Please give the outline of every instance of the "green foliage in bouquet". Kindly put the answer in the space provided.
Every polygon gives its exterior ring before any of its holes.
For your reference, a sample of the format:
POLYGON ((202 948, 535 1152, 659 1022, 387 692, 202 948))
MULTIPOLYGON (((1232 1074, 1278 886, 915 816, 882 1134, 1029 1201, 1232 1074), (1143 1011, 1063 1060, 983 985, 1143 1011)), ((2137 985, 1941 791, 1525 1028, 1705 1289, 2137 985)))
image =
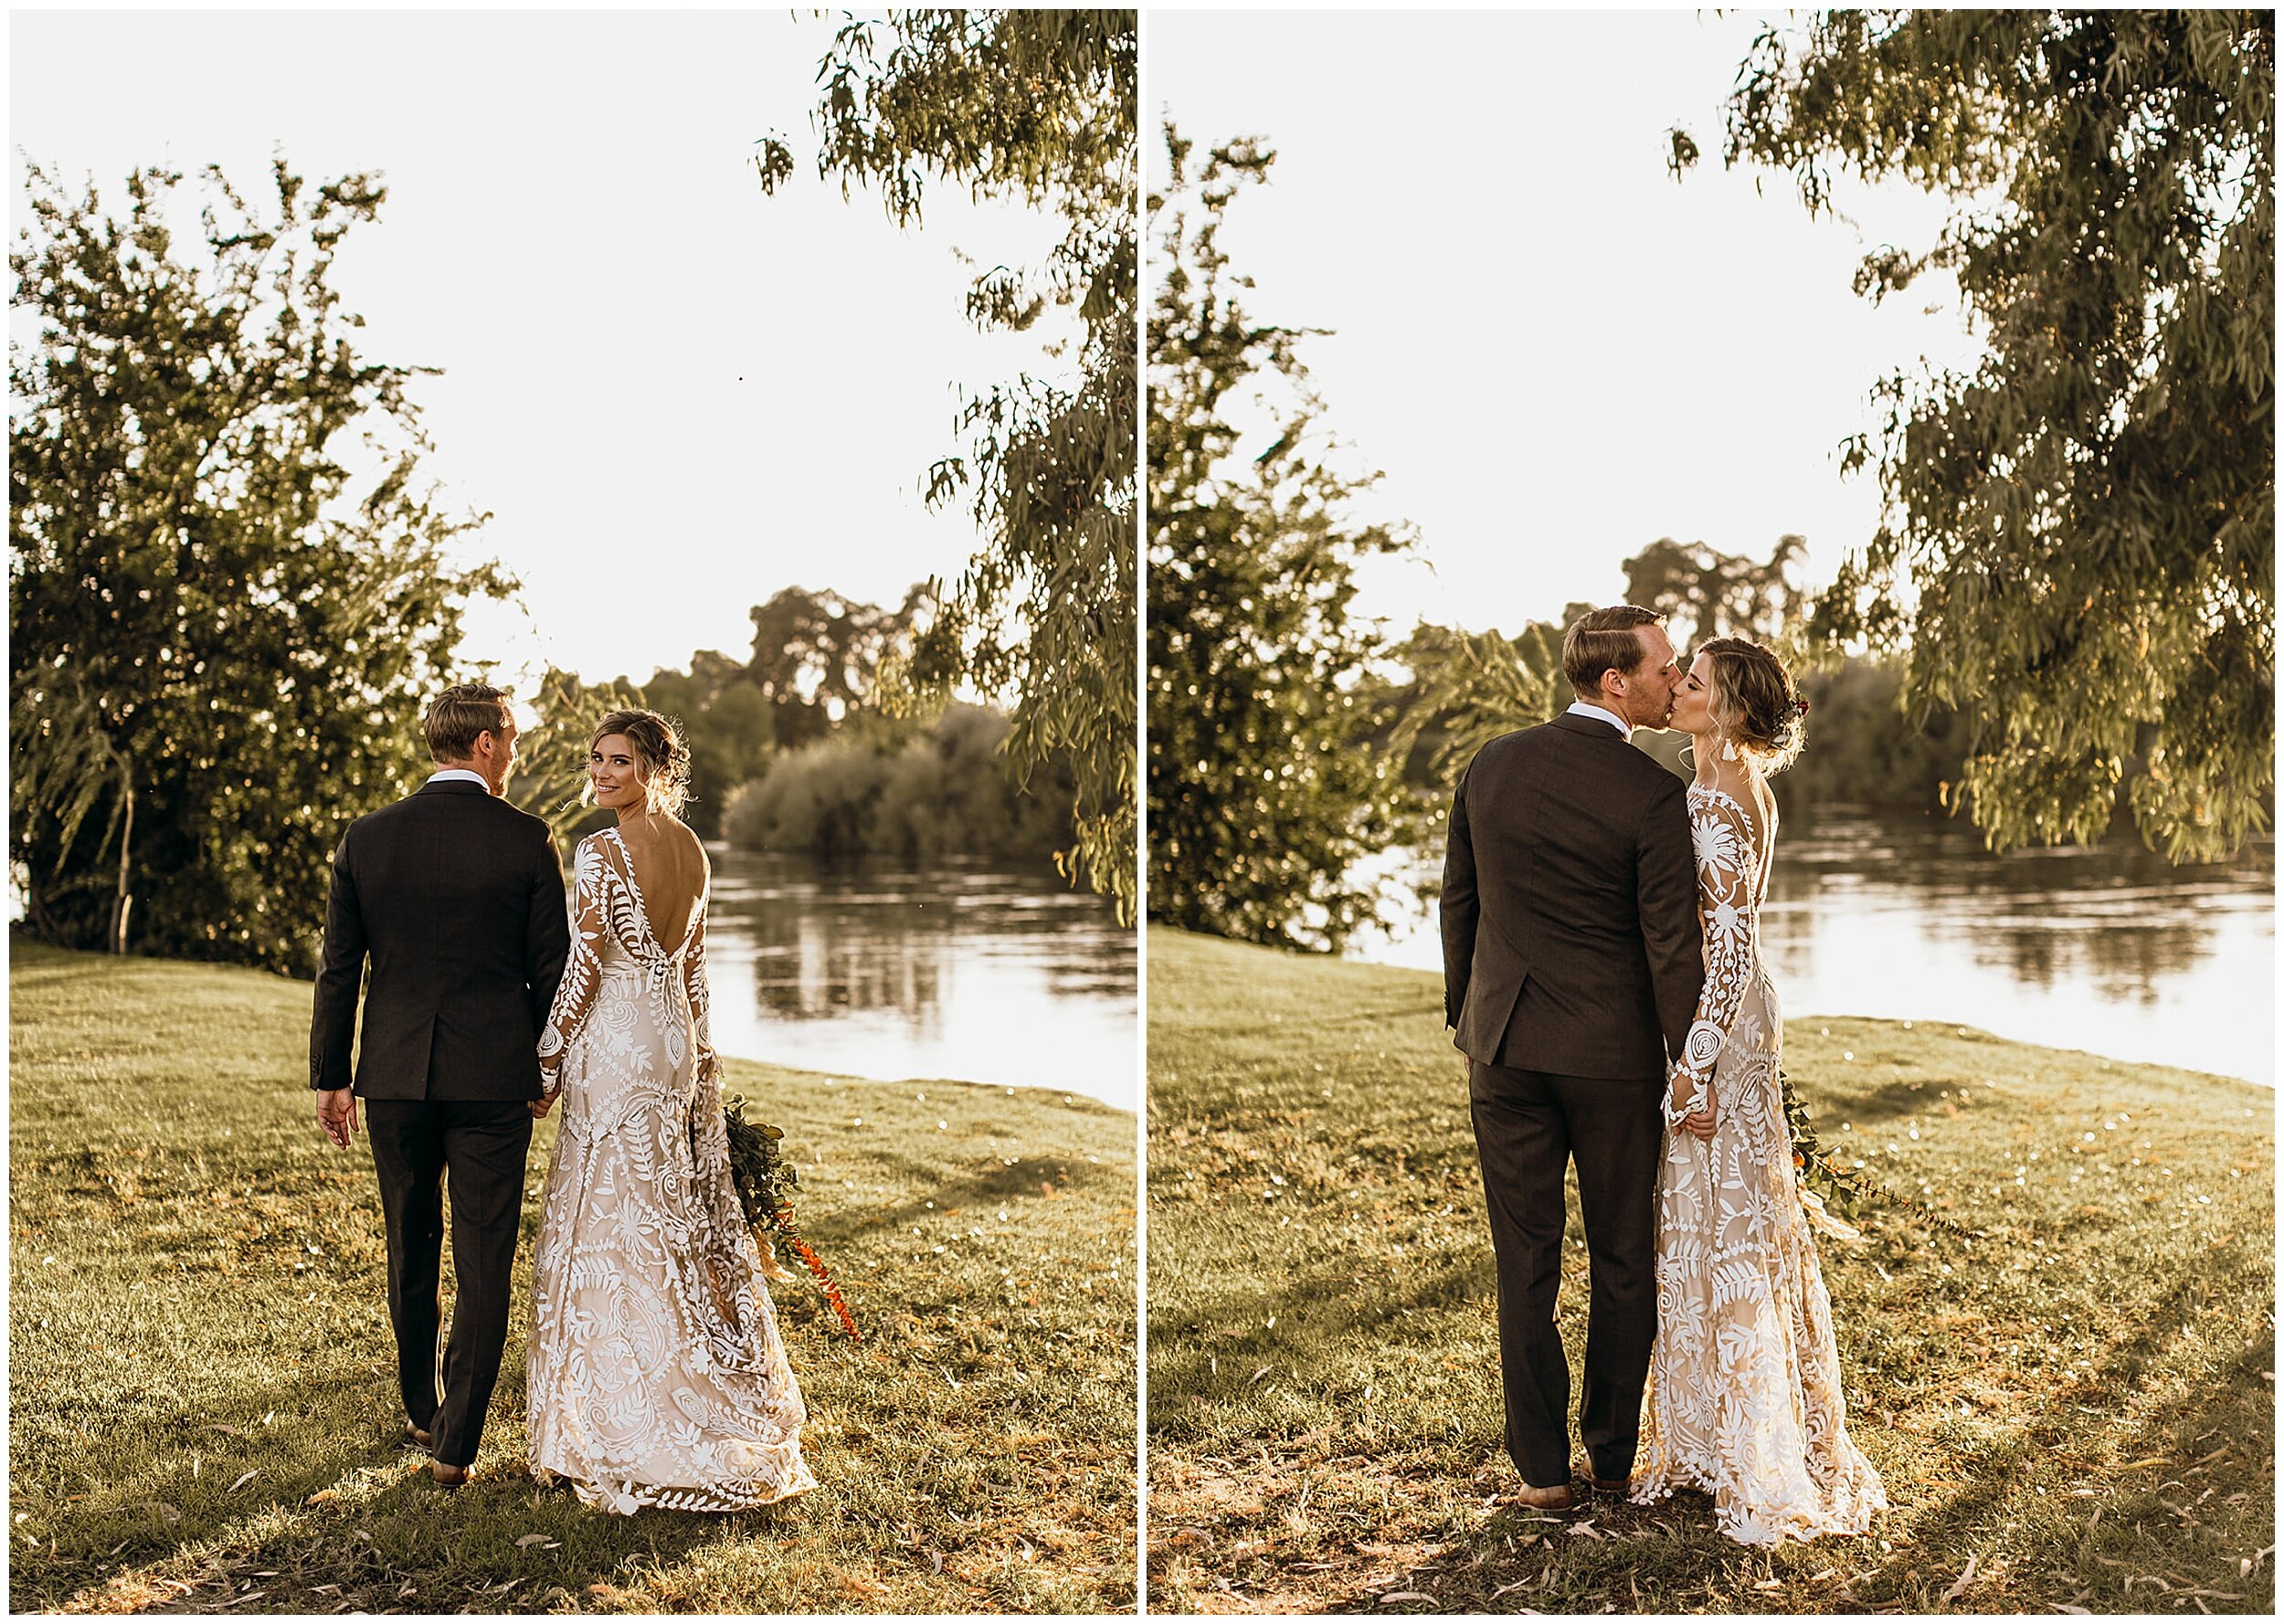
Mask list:
POLYGON ((840 1288, 826 1265, 797 1230, 794 1209, 798 1171, 782 1153, 782 1130, 767 1123, 745 1121, 744 1099, 732 1096, 724 1112, 732 1177, 745 1217, 767 1247, 778 1237, 819 1280, 827 1301, 852 1339, 862 1339, 840 1288))
POLYGON ((1826 1211, 1853 1227, 1860 1225, 1866 1207, 1878 1207, 1898 1212, 1961 1237, 1972 1233, 1913 1198, 1844 1163, 1820 1141, 1813 1118, 1790 1075, 1780 1070, 1779 1076, 1782 1106, 1792 1149, 1795 1176, 1804 1198, 1813 1195, 1826 1211))

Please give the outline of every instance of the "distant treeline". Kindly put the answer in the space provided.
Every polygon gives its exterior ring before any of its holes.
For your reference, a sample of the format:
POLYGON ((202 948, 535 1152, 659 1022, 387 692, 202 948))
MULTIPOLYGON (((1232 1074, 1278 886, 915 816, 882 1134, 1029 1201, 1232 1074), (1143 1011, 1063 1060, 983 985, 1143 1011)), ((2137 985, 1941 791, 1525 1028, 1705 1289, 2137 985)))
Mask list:
MULTIPOLYGON (((1835 670, 1805 671, 1797 680, 1801 693, 1810 701, 1806 747, 1791 768, 1770 781, 1781 805, 1790 807, 1845 803, 1940 810, 1947 789, 1958 784, 1965 758, 1965 731, 1955 712, 1939 712, 1914 727, 1900 706, 1901 673, 1892 665, 1852 656, 1835 670)), ((1405 758, 1404 777, 1415 789, 1441 796, 1448 787, 1448 775, 1436 769, 1436 758, 1448 735, 1433 722, 1422 728, 1405 758)), ((1679 752, 1688 743, 1685 735, 1644 733, 1636 740, 1654 755, 1680 770, 1679 752)), ((1559 712, 1571 701, 1567 688, 1556 687, 1552 710, 1559 712)), ((1535 715, 1514 718, 1511 726, 1527 726, 1548 718, 1535 715)), ((1392 737, 1397 723, 1390 719, 1382 733, 1392 737)))
POLYGON ((834 592, 788 587, 751 612, 756 633, 750 659, 698 650, 685 670, 660 670, 638 688, 619 680, 626 692, 680 722, 693 753, 693 798, 685 815, 702 835, 752 849, 840 857, 871 853, 916 859, 969 855, 1047 859, 1073 844, 1073 775, 1066 760, 1056 758, 1019 791, 1000 750, 1011 724, 995 710, 960 702, 915 710, 888 703, 897 665, 908 659, 929 603, 926 588, 915 585, 894 609, 852 600, 834 592))
MULTIPOLYGON (((1623 564, 1624 599, 1664 613, 1678 656, 1686 667, 1697 644, 1712 636, 1744 636, 1775 646, 1792 661, 1800 692, 1810 701, 1806 748, 1793 765, 1771 782, 1781 802, 1789 806, 1843 803, 1940 809, 1965 769, 1968 729, 1956 712, 1940 709, 1914 723, 1902 704, 1903 673, 1896 664, 1860 655, 1818 664, 1803 654, 1799 636, 1807 597, 1791 578, 1803 552, 1801 537, 1786 535, 1764 561, 1662 538, 1623 564)), ((1392 651, 1410 680, 1379 684, 1373 695, 1377 743, 1404 748, 1403 778, 1417 790, 1440 795, 1486 733, 1536 723, 1561 712, 1574 698, 1560 669, 1563 627, 1593 605, 1567 605, 1559 619, 1528 622, 1512 638, 1474 638, 1452 628, 1423 624, 1392 651), (1499 679, 1495 685, 1475 674, 1487 667, 1499 679)), ((1683 737, 1644 734, 1644 747, 1677 769, 1683 737)))
POLYGON ((856 728, 775 756, 761 775, 735 791, 723 817, 723 831, 735 847, 832 857, 883 855, 923 859, 955 854, 1042 858, 1071 844, 1073 788, 1068 769, 1059 761, 1026 789, 1017 789, 999 754, 1010 724, 1006 717, 990 710, 954 702, 924 733, 904 739, 875 727, 856 728))

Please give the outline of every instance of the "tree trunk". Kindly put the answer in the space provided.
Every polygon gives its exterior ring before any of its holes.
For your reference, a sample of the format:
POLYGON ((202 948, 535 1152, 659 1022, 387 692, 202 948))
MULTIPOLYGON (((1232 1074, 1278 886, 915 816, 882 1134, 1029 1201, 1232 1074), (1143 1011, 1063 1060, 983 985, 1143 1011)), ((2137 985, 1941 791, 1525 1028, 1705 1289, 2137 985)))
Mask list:
POLYGON ((124 776, 122 784, 123 811, 117 887, 111 913, 110 952, 115 955, 125 955, 128 927, 132 901, 129 889, 134 795, 131 776, 124 776))

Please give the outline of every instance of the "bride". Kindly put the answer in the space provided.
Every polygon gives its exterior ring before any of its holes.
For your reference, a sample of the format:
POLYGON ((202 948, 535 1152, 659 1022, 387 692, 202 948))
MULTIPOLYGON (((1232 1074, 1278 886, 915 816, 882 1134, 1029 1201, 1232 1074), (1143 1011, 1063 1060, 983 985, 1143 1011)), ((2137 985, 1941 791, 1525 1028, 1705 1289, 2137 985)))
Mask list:
POLYGON ((645 1505, 727 1512, 761 1505, 815 1487, 798 1442, 806 1414, 730 1175, 715 1055, 710 1042, 703 941, 709 865, 698 838, 675 816, 687 794, 690 753, 669 722, 649 711, 617 711, 597 723, 589 754, 589 796, 619 819, 576 847, 572 954, 538 1047, 545 1096, 531 1107, 540 1116, 560 1097, 565 1113, 550 1165, 536 1259, 528 1367, 527 1425, 532 1468, 543 1481, 567 1480, 584 1502, 628 1514, 645 1505))
POLYGON ((1687 791, 1706 950, 1706 981, 1684 1056, 1672 1066, 1657 1199, 1657 1323, 1642 1430, 1646 1461, 1634 1477, 1632 1499, 1644 1504, 1686 1485, 1711 1492, 1720 1532, 1749 1545, 1864 1531, 1887 1501, 1878 1474, 1848 1438, 1830 1304, 1808 1226, 1811 1211, 1797 1187, 1778 1073, 1783 1033, 1776 997, 1759 958, 1756 913, 1765 900, 1777 821, 1766 778, 1798 755, 1805 710, 1780 660, 1762 646, 1726 637, 1703 643, 1677 696, 1670 725, 1695 736, 1696 779, 1687 791))

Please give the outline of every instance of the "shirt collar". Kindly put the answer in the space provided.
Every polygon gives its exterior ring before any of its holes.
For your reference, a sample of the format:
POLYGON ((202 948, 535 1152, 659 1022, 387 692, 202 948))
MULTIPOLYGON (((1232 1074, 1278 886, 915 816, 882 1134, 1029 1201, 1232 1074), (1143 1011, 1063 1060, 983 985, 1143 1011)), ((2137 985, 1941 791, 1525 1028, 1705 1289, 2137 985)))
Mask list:
POLYGON ((447 768, 438 770, 429 776, 426 783, 432 784, 447 782, 466 782, 474 784, 491 793, 491 786, 480 773, 468 769, 447 768))
POLYGON ((1604 722, 1615 728, 1623 737, 1630 739, 1633 729, 1620 717, 1607 709, 1582 701, 1576 701, 1570 706, 1566 713, 1591 717, 1604 722))

